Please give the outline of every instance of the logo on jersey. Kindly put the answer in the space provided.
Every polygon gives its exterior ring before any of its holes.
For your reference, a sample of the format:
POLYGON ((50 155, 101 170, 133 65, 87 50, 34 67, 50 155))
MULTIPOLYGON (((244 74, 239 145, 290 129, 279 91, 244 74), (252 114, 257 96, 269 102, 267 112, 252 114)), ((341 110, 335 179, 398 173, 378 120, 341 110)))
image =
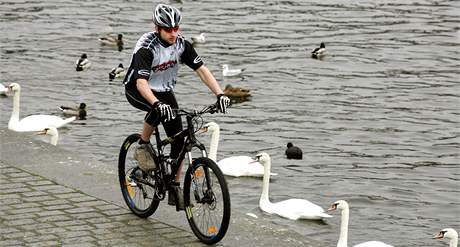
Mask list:
POLYGON ((193 62, 196 64, 197 64, 201 62, 202 62, 202 60, 200 56, 197 56, 194 60, 193 62))
POLYGON ((168 61, 164 63, 154 66, 152 69, 153 72, 159 72, 164 71, 170 68, 175 66, 177 63, 177 61, 169 60, 171 61, 168 61))
POLYGON ((139 75, 149 77, 150 73, 150 71, 144 70, 139 70, 138 73, 139 75))

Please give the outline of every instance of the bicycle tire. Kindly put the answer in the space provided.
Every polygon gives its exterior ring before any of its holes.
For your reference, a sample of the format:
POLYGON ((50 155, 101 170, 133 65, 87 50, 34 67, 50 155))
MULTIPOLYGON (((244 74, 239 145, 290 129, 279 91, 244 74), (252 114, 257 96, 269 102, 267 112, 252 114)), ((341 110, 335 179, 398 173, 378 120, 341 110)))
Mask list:
POLYGON ((155 198, 155 190, 149 186, 134 182, 135 179, 130 176, 140 176, 152 183, 156 182, 149 176, 144 177, 143 171, 138 168, 137 161, 134 160, 133 155, 135 149, 133 144, 137 143, 140 138, 140 134, 130 134, 124 141, 120 149, 118 164, 118 173, 121 190, 124 200, 131 211, 139 217, 146 218, 152 215, 158 207, 160 201, 155 198))
POLYGON ((201 157, 194 160, 192 164, 187 170, 184 180, 184 200, 187 219, 192 230, 199 240, 208 245, 214 244, 220 241, 225 235, 229 226, 231 211, 230 197, 227 184, 223 174, 215 162, 205 157, 201 157), (219 211, 218 206, 223 208, 219 211), (211 185, 209 188, 207 181, 211 185), (208 191, 211 187, 211 192, 208 191))

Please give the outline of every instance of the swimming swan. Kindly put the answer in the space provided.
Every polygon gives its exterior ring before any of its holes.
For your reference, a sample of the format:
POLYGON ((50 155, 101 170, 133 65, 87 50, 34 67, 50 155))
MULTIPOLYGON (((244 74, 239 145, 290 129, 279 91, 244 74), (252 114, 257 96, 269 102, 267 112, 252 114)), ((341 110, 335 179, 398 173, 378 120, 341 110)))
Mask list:
MULTIPOLYGON (((209 153, 209 158, 216 162, 219 167, 224 174, 225 175, 237 177, 244 176, 263 177, 264 173, 264 169, 262 165, 258 162, 254 162, 254 159, 248 156, 234 156, 225 158, 217 162, 216 159, 220 133, 220 128, 218 124, 214 122, 208 122, 204 127, 205 131, 211 131, 211 139, 209 153)), ((275 172, 270 175, 277 175, 275 172)))
POLYGON ((271 214, 275 214, 292 220, 303 219, 320 220, 320 219, 332 217, 326 213, 323 208, 307 200, 301 199, 290 199, 283 201, 275 203, 271 203, 269 199, 269 185, 271 164, 271 160, 270 156, 266 153, 258 153, 256 158, 264 167, 263 186, 262 193, 259 201, 259 205, 260 209, 266 212, 271 214))
POLYGON ((65 119, 63 119, 57 116, 47 115, 31 115, 19 120, 20 96, 20 85, 17 83, 11 83, 9 86, 9 90, 13 92, 13 109, 8 125, 8 129, 19 132, 34 131, 40 131, 51 126, 58 128, 62 126, 75 120, 77 117, 72 117, 65 119))
POLYGON ((59 136, 58 131, 55 127, 48 127, 50 128, 45 128, 45 129, 39 132, 38 131, 38 135, 48 135, 52 138, 50 140, 50 144, 51 144, 56 146, 58 141, 59 136))
MULTIPOLYGON (((338 209, 342 210, 341 215, 341 219, 340 236, 337 245, 337 247, 347 247, 348 232, 349 212, 349 206, 347 202, 343 200, 338 200, 332 204, 328 210, 329 211, 337 210, 338 209)), ((379 241, 368 241, 357 245, 354 245, 354 247, 394 247, 392 246, 379 241)))
POLYGON ((450 239, 449 243, 449 247, 457 247, 458 245, 458 233, 452 228, 444 228, 446 229, 442 229, 434 238, 435 239, 443 239, 445 238, 450 239))

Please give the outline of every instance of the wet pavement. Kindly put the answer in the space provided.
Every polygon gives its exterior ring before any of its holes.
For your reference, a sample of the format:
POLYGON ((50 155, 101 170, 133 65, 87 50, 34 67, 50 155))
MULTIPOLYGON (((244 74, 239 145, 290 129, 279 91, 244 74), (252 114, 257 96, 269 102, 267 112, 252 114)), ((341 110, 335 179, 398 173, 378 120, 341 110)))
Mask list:
MULTIPOLYGON (((205 246, 191 233, 183 212, 176 212, 164 202, 155 214, 147 219, 141 219, 134 215, 124 206, 118 186, 115 166, 95 162, 78 156, 77 152, 71 152, 34 139, 29 133, 18 133, 0 128, 0 185, 2 189, 0 193, 0 246, 205 246)), ((299 234, 284 229, 260 218, 256 219, 248 216, 244 213, 233 210, 230 228, 226 236, 217 246, 304 246, 319 247, 324 245, 307 239, 299 234)))

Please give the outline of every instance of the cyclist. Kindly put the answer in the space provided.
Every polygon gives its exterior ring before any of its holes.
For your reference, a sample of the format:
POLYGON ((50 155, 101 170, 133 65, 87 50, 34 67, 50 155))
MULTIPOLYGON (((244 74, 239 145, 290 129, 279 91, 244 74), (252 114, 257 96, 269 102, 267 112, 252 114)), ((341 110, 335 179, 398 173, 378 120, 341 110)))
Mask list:
MULTIPOLYGON (((217 97, 219 112, 226 113, 231 100, 224 93, 216 80, 193 47, 179 32, 179 27, 182 17, 180 11, 175 7, 159 3, 155 8, 153 13, 154 31, 145 33, 136 43, 128 70, 124 79, 125 89, 125 94, 129 103, 139 109, 147 112, 144 119, 142 134, 135 152, 134 157, 138 162, 141 169, 148 172, 155 168, 155 163, 146 150, 155 126, 152 126, 156 119, 160 118, 167 136, 172 136, 182 130, 182 121, 180 117, 176 117, 172 109, 179 107, 174 94, 179 64, 183 63, 195 71, 200 78, 217 97)), ((174 192, 179 200, 179 208, 183 210, 183 205, 179 182, 180 167, 175 177, 176 183, 172 190, 168 192, 168 204, 175 205, 175 198, 170 194, 174 192)), ((185 140, 181 139, 172 143, 170 157, 173 162, 178 157, 185 140)), ((182 164, 174 164, 177 166, 182 164)))

